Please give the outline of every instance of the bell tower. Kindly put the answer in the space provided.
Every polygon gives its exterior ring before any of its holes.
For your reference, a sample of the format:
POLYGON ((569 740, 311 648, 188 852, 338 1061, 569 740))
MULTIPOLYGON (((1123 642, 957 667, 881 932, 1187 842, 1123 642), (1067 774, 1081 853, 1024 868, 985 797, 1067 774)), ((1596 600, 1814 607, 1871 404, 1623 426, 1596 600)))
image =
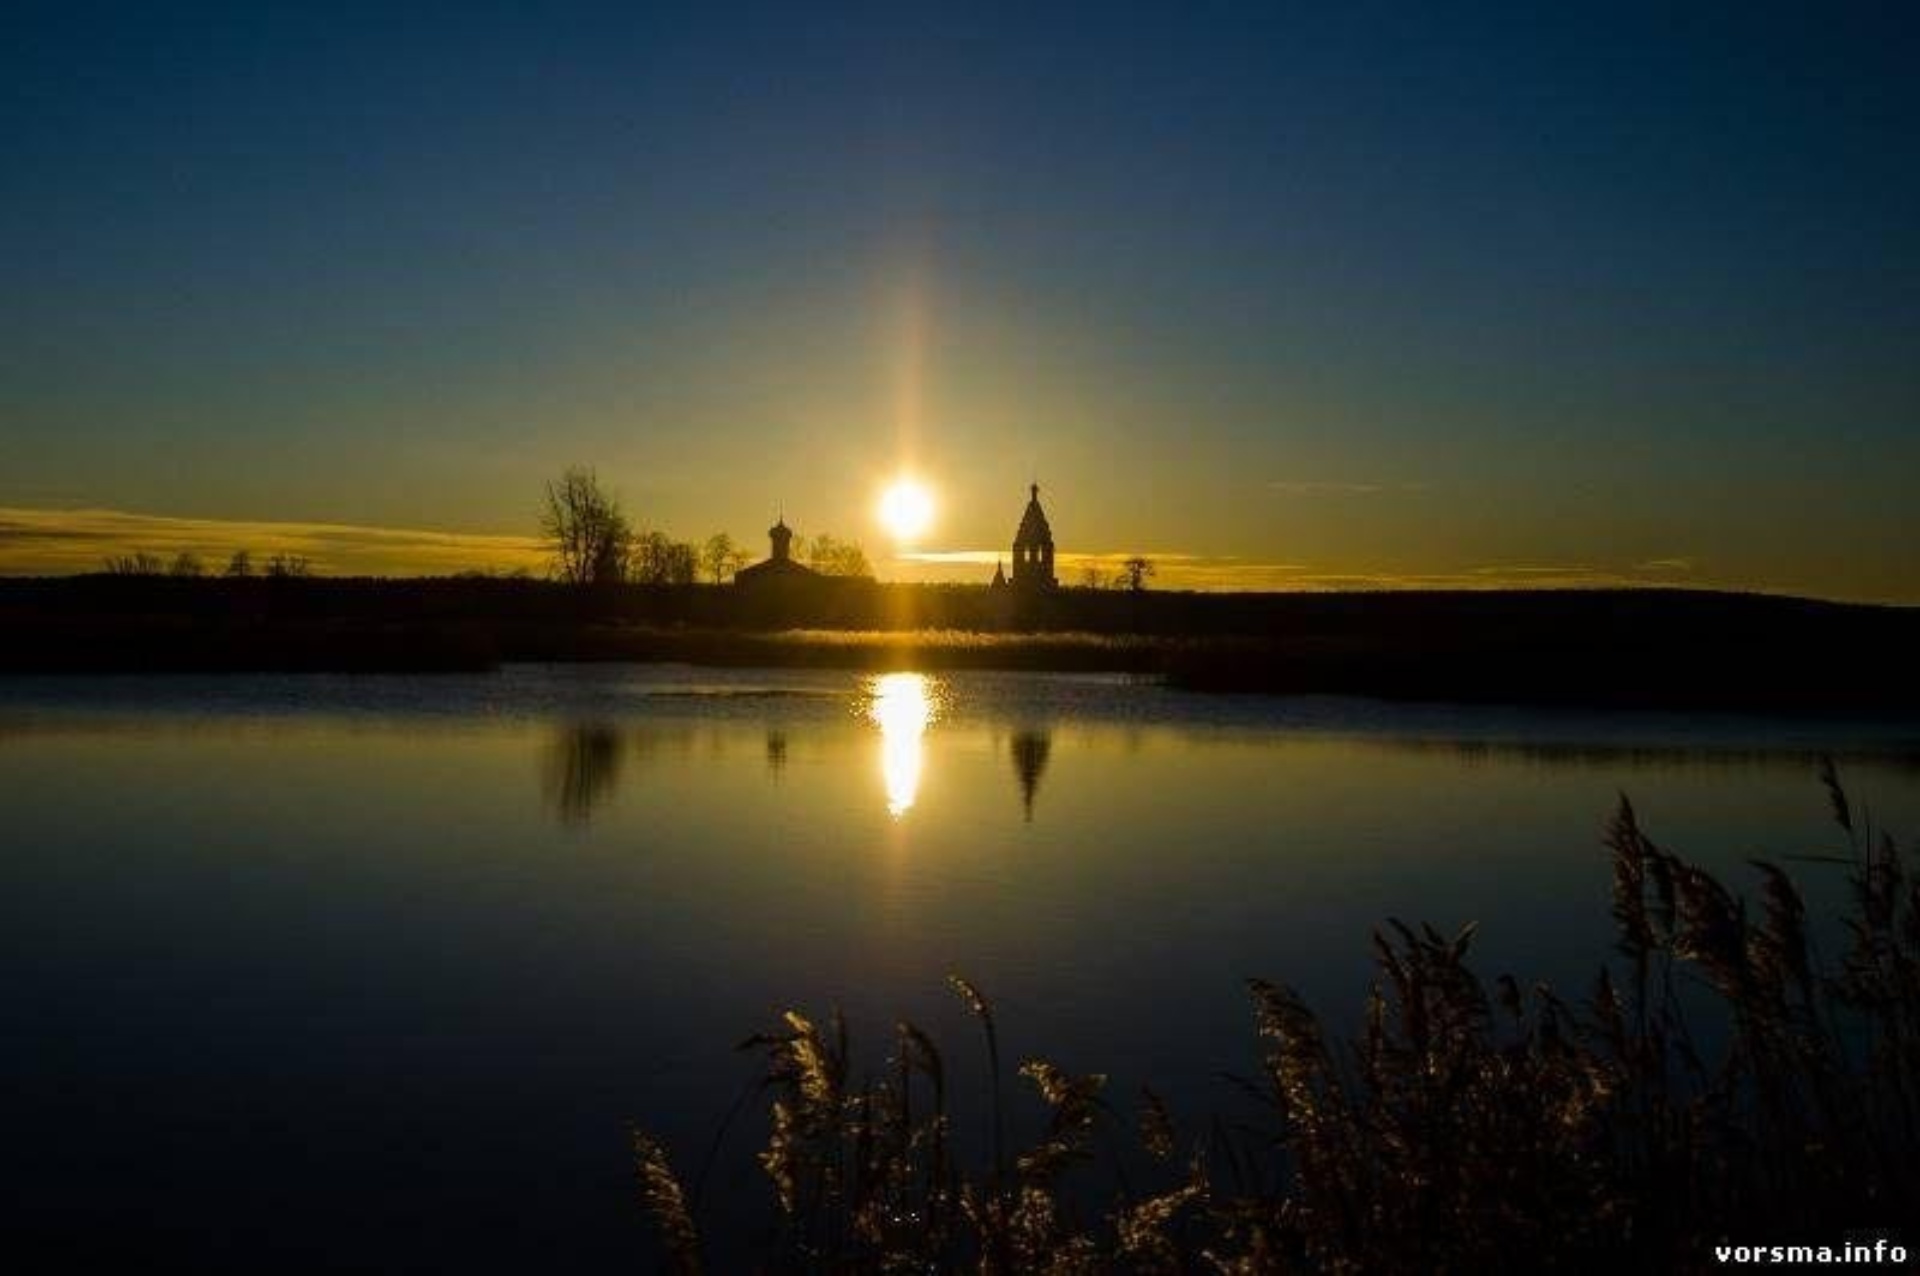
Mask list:
POLYGON ((1038 498, 1039 486, 1035 483, 1030 486, 1030 499, 1018 528, 1013 545, 1012 584, 1017 588, 1032 590, 1049 590, 1057 587, 1054 542, 1050 526, 1038 498))

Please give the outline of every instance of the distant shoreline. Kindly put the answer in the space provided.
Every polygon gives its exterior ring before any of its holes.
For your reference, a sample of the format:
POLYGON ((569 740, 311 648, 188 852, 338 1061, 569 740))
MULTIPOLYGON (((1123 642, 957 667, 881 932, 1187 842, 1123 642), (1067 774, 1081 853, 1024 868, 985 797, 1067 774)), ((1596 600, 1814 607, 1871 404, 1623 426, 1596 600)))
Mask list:
POLYGON ((741 667, 988 669, 1133 673, 1198 691, 1353 695, 1389 699, 1636 708, 1807 712, 1920 710, 1920 609, 1677 590, 1603 590, 1221 595, 1062 590, 1009 612, 981 587, 847 583, 775 614, 721 585, 584 591, 527 580, 185 580, 75 577, 0 580, 0 674, 289 672, 416 673, 486 671, 508 661, 634 661, 741 667))

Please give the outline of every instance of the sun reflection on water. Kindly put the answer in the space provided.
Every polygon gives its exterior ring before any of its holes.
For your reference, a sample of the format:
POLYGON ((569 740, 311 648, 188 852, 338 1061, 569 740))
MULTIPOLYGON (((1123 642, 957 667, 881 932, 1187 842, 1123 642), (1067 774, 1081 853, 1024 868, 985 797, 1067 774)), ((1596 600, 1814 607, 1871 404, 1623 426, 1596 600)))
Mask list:
POLYGON ((898 819, 915 804, 924 759, 923 736, 938 715, 941 689, 935 680, 919 673, 890 673, 873 677, 868 684, 867 718, 880 728, 882 772, 890 815, 898 819))

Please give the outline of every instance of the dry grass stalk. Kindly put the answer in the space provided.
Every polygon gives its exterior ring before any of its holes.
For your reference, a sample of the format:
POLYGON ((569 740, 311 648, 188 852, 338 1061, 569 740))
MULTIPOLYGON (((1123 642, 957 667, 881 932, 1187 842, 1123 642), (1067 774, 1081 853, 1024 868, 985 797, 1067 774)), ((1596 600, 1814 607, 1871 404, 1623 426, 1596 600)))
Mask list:
MULTIPOLYGON (((1853 863, 1847 949, 1836 970, 1817 962, 1801 890, 1779 866, 1759 864, 1758 915, 1714 877, 1651 842, 1624 798, 1607 829, 1623 983, 1604 965, 1583 1006, 1502 975, 1489 986, 1469 968, 1472 927, 1451 937, 1393 922, 1374 938, 1379 975, 1356 1040, 1336 1046, 1295 992, 1264 980, 1249 984, 1264 1066, 1249 1088, 1273 1119, 1262 1129, 1212 1119, 1183 1167, 1172 1158, 1181 1140, 1163 1101, 1146 1090, 1136 1129, 1143 1154, 1089 1182, 1097 1135, 1120 1124, 1102 1096, 1106 1079, 1031 1060, 1019 1068, 1047 1106, 1047 1120, 1007 1167, 999 1092, 999 1046, 991 1003, 959 976, 950 983, 984 1029, 994 1161, 978 1171, 958 1163, 949 1131, 948 1072, 936 1043, 910 1024, 897 1025, 894 1053, 876 1082, 852 1083, 845 1027, 789 1013, 781 1030, 746 1043, 766 1056, 771 1130, 761 1156, 781 1224, 762 1271, 866 1273, 1482 1272, 1692 1267, 1727 1235, 1823 1235, 1920 1216, 1920 882, 1891 841, 1858 821, 1836 771, 1820 774, 1853 863), (1697 1050, 1688 1015, 1710 1019, 1714 1062, 1697 1050), (1152 1181, 1131 1189, 1142 1164, 1152 1181)), ((637 1140, 643 1200, 659 1225, 671 1271, 696 1271, 694 1223, 660 1148, 637 1140)))

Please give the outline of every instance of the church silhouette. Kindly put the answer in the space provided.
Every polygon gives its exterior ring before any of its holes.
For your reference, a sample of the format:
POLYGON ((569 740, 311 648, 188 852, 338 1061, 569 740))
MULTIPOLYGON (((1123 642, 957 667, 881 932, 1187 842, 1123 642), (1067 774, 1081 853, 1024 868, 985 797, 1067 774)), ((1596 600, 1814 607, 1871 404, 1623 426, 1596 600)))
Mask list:
MULTIPOLYGON (((1039 499, 1039 485, 1035 482, 1012 543, 1012 573, 1009 578, 1004 561, 998 561, 991 585, 994 590, 1027 593, 1047 592, 1059 588, 1055 567, 1055 545, 1051 526, 1039 499)), ((734 577, 735 585, 751 591, 769 590, 780 593, 803 591, 828 581, 820 572, 797 561, 792 554, 794 534, 781 516, 769 530, 770 553, 766 559, 739 570, 734 577)))
POLYGON ((802 585, 820 580, 820 573, 792 558, 793 532, 787 526, 782 515, 768 532, 771 553, 767 559, 739 570, 734 577, 735 586, 757 588, 779 583, 802 585))
POLYGON ((1013 541, 1013 572, 1010 580, 1001 564, 997 563, 992 586, 996 590, 1009 588, 1023 592, 1041 592, 1055 589, 1058 585, 1055 569, 1055 547, 1051 527, 1038 498, 1039 486, 1035 483, 1030 486, 1030 497, 1013 541))

